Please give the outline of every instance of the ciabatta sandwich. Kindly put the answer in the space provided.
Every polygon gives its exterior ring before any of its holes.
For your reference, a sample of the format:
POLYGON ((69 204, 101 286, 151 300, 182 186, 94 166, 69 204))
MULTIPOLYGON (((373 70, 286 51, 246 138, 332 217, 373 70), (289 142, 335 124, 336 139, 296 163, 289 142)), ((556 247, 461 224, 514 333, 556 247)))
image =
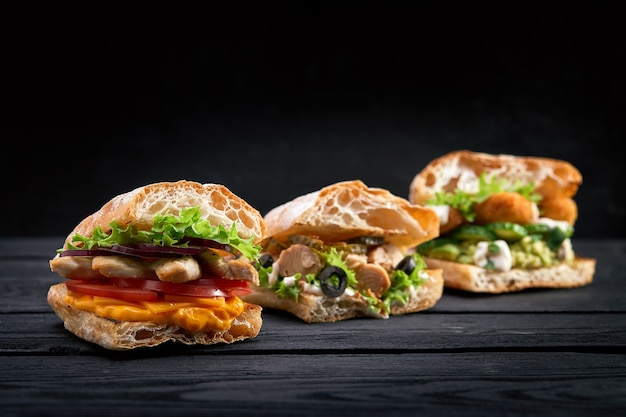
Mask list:
POLYGON ((239 341, 257 336, 262 324, 261 307, 243 301, 240 296, 250 292, 250 284, 258 284, 258 273, 254 266, 260 250, 259 242, 265 237, 266 226, 259 212, 224 186, 217 184, 203 184, 182 180, 147 185, 115 197, 96 212, 81 221, 67 237, 63 246, 50 262, 51 270, 67 280, 49 288, 48 302, 70 332, 86 340, 112 350, 125 350, 159 345, 166 342, 206 345, 239 341))
POLYGON ((532 288, 568 288, 591 284, 595 270, 596 260, 575 255, 571 240, 578 215, 577 205, 573 198, 582 182, 581 172, 569 162, 548 158, 484 153, 461 150, 446 154, 434 160, 415 176, 410 186, 409 199, 412 203, 425 205, 436 210, 440 217, 440 236, 417 246, 417 251, 424 256, 428 267, 443 269, 445 287, 474 292, 503 293, 532 288))
POLYGON ((314 192, 300 196, 269 211, 264 217, 268 230, 268 238, 263 242, 259 265, 260 285, 254 288, 252 293, 244 296, 244 300, 269 308, 288 311, 306 322, 331 322, 364 316, 387 318, 391 315, 407 314, 430 308, 440 299, 443 289, 441 271, 427 269, 420 255, 405 252, 421 242, 437 237, 438 231, 438 218, 434 211, 410 204, 407 200, 382 189, 367 187, 363 182, 356 180, 336 183, 314 192))

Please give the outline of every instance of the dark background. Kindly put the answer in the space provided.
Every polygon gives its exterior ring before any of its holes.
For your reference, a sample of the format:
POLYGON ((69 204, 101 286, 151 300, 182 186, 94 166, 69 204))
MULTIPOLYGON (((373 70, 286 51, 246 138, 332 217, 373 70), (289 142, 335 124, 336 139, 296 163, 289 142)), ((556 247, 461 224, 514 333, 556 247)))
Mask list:
POLYGON ((5 8, 2 47, 3 60, 2 193, 0 236, 67 235, 78 221, 97 210, 113 196, 151 182, 182 179, 222 183, 264 213, 276 205, 337 181, 357 179, 407 198, 410 181, 430 160, 455 149, 552 157, 570 161, 582 172, 584 181, 576 197, 579 207, 576 237, 626 237, 624 182, 625 47, 624 20, 617 1, 477 3, 391 1, 371 2, 234 2, 189 3, 175 8, 146 5, 141 9, 108 2, 89 7, 29 6, 5 8))

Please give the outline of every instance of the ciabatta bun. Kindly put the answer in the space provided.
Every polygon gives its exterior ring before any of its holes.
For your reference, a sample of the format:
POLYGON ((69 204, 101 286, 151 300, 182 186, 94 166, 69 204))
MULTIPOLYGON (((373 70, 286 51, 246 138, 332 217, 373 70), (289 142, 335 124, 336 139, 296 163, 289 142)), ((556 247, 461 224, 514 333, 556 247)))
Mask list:
POLYGON ((405 199, 394 195, 387 190, 378 188, 368 188, 360 179, 336 183, 313 192, 300 196, 269 211, 264 217, 268 235, 279 241, 283 241, 290 235, 297 234, 318 236, 322 241, 337 242, 360 236, 380 236, 400 247, 410 247, 431 239, 438 235, 439 220, 435 212, 429 209, 411 204, 405 199))
POLYGON ((519 291, 532 288, 571 288, 583 286, 591 283, 595 272, 596 260, 588 258, 576 258, 572 264, 562 264, 551 267, 528 269, 515 269, 500 272, 487 270, 476 265, 464 264, 432 258, 424 258, 429 268, 441 268, 444 272, 446 288, 455 289, 479 293, 503 293, 519 291))
POLYGON ((416 175, 410 185, 409 196, 409 201, 416 204, 424 204, 435 196, 436 192, 454 192, 457 188, 470 193, 478 189, 479 177, 483 173, 506 179, 513 182, 534 183, 536 192, 540 194, 545 198, 570 198, 574 196, 582 182, 582 176, 578 169, 569 162, 550 158, 523 156, 518 156, 503 154, 490 154, 465 150, 451 152, 433 160, 416 175))
POLYGON ((259 305, 246 304, 242 313, 235 318, 230 328, 223 331, 204 331, 192 332, 176 326, 158 324, 150 322, 126 322, 100 317, 91 312, 81 310, 69 305, 64 301, 67 294, 67 287, 63 282, 50 287, 47 297, 48 302, 62 320, 66 329, 83 339, 111 350, 127 350, 146 347, 153 347, 168 342, 175 342, 191 345, 197 344, 206 345, 221 343, 230 343, 256 337, 262 326, 262 309, 259 305))
MULTIPOLYGON (((65 240, 64 249, 69 249, 71 244, 79 247, 83 242, 72 239, 77 234, 90 238, 97 226, 105 233, 109 233, 114 220, 123 228, 130 224, 140 231, 151 231, 156 214, 177 216, 185 209, 199 207, 201 219, 207 221, 213 226, 223 226, 229 231, 235 223, 239 238, 257 243, 265 238, 266 226, 260 213, 245 201, 231 192, 227 187, 217 184, 202 184, 191 181, 182 180, 175 182, 161 182, 139 187, 129 192, 116 196, 78 224, 65 240)), ((254 337, 258 334, 262 323, 260 306, 243 303, 243 311, 236 317, 228 329, 204 329, 200 331, 190 331, 173 324, 159 324, 147 321, 122 321, 100 316, 90 311, 82 310, 69 302, 76 299, 65 283, 50 286, 47 300, 57 315, 63 320, 65 328, 79 337, 112 350, 124 350, 142 347, 151 347, 170 341, 188 344, 203 344, 228 343, 254 337)), ((144 274, 129 276, 139 281, 157 280, 157 273, 152 260, 125 255, 105 256, 78 255, 63 257, 58 253, 50 262, 51 270, 68 279, 83 281, 89 279, 97 285, 109 285, 107 279, 128 278, 119 272, 115 263, 106 271, 95 266, 98 258, 109 260, 119 258, 122 265, 139 265, 144 274)), ((258 283, 258 275, 250 260, 244 257, 233 259, 237 254, 222 250, 228 257, 213 251, 220 272, 201 271, 210 261, 191 259, 197 267, 182 281, 159 274, 158 279, 173 285, 190 282, 208 276, 258 283)), ((158 265, 175 265, 179 259, 194 257, 170 255, 153 262, 158 265)), ((216 312, 220 319, 223 312, 216 312)), ((176 270, 170 276, 175 277, 176 270)), ((184 296, 190 293, 180 293, 184 296)))
MULTIPOLYGON (((523 225, 539 221, 540 211, 550 221, 566 222, 573 226, 577 218, 578 210, 573 198, 582 182, 582 174, 569 162, 552 158, 495 154, 459 150, 451 152, 433 160, 414 177, 409 187, 409 201, 415 204, 427 204, 434 200, 437 193, 454 193, 459 190, 471 195, 478 193, 481 175, 485 173, 487 178, 505 182, 509 184, 534 185, 534 192, 542 197, 532 216, 528 216, 529 211, 523 212, 522 208, 532 204, 518 193, 502 193, 491 200, 490 211, 478 212, 479 204, 475 205, 477 215, 474 223, 466 218, 460 218, 459 211, 451 213, 456 217, 447 224, 441 222, 441 238, 445 239, 454 234, 454 229, 469 224, 487 225, 491 222, 496 223, 504 220, 493 220, 494 216, 501 216, 502 211, 507 211, 510 218, 527 218, 526 224, 518 220, 505 220, 523 225), (519 200, 526 202, 517 206, 519 200)), ((489 270, 476 265, 431 258, 426 251, 425 260, 429 268, 442 268, 445 287, 474 292, 502 293, 534 288, 573 288, 591 283, 595 272, 596 260, 572 256, 567 260, 559 261, 551 266, 528 268, 514 267, 508 270, 489 270)))
MULTIPOLYGON (((408 249, 438 235, 439 221, 435 211, 411 204, 405 199, 394 195, 387 190, 367 187, 360 179, 335 183, 320 190, 297 197, 269 211, 264 217, 268 232, 268 244, 277 251, 272 270, 278 277, 282 255, 291 249, 289 238, 296 235, 310 237, 328 247, 340 247, 352 238, 374 237, 383 239, 384 243, 378 243, 367 247, 368 253, 361 253, 354 269, 359 288, 334 297, 321 293, 301 292, 297 298, 281 297, 272 289, 262 285, 255 288, 253 293, 242 297, 246 301, 266 307, 288 311, 306 322, 333 322, 350 318, 367 316, 387 318, 391 315, 405 314, 430 308, 441 298, 443 290, 443 281, 440 270, 424 270, 424 282, 413 286, 407 303, 403 305, 395 302, 383 313, 372 308, 360 291, 371 291, 371 297, 382 300, 389 288, 379 284, 384 281, 389 285, 398 262, 402 260, 408 249), (361 272, 363 266, 381 280, 371 280, 372 276, 361 272), (375 246, 384 253, 381 257, 372 255, 375 246)), ((288 262, 291 277, 299 273, 302 281, 308 273, 288 262)), ((323 256, 308 253, 301 263, 310 262, 312 257, 324 264, 323 256)), ((280 276, 278 280, 288 278, 280 276)))
POLYGON ((266 228, 261 214, 243 199, 233 193, 226 187, 220 184, 201 184, 193 181, 182 180, 174 182, 161 182, 142 186, 113 198, 100 209, 80 222, 68 236, 65 243, 69 242, 76 233, 89 237, 95 227, 99 226, 107 234, 111 229, 109 225, 112 220, 116 220, 123 227, 130 224, 134 225, 139 230, 147 230, 152 227, 154 216, 166 212, 173 215, 178 215, 181 209, 199 206, 203 218, 209 221, 213 226, 222 225, 228 229, 236 222, 239 235, 245 239, 254 236, 256 242, 260 241, 266 234, 266 228))

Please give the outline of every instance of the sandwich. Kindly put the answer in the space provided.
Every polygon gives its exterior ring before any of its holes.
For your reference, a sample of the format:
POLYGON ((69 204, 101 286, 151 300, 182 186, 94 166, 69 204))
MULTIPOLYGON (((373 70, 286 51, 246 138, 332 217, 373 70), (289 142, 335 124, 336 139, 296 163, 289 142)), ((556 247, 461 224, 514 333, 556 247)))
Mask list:
POLYGON ((429 270, 418 253, 407 254, 406 251, 422 242, 436 237, 438 233, 438 217, 434 211, 409 203, 406 199, 394 195, 387 190, 367 187, 362 181, 354 180, 336 183, 321 189, 295 198, 270 210, 264 217, 268 231, 267 237, 261 244, 261 254, 257 263, 260 284, 253 288, 253 292, 244 296, 244 300, 267 308, 286 311, 306 322, 333 322, 358 317, 388 318, 392 315, 406 314, 430 308, 440 299, 443 289, 441 270, 429 270))
POLYGON ((478 293, 504 293, 533 288, 571 288, 591 284, 595 271, 596 260, 578 256, 573 249, 572 241, 578 210, 574 197, 582 181, 581 172, 569 162, 552 158, 485 153, 459 150, 444 155, 430 162, 411 181, 408 200, 432 208, 438 213, 440 227, 439 236, 416 247, 429 267, 443 269, 444 287, 478 293))
POLYGON ((265 236, 266 228, 261 213, 221 184, 204 184, 182 180, 175 182, 163 182, 146 185, 115 197, 79 223, 67 237, 63 246, 49 263, 51 271, 63 277, 64 281, 51 286, 47 295, 48 303, 62 320, 66 329, 81 338, 110 350, 125 350, 155 346, 168 342, 196 345, 230 343, 256 337, 262 325, 262 307, 242 301, 240 297, 250 292, 259 279, 255 264, 261 249, 259 243, 265 236))

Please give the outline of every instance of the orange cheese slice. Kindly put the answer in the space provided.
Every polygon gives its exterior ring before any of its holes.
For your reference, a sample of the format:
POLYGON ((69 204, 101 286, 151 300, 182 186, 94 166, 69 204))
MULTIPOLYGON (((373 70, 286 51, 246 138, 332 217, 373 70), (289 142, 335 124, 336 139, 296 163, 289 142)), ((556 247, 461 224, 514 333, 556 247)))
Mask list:
POLYGON ((160 324, 173 325, 192 331, 225 330, 230 328, 234 319, 242 313, 244 308, 244 302, 238 297, 219 297, 203 298, 180 296, 168 296, 162 301, 151 301, 131 302, 105 297, 87 295, 69 291, 65 301, 69 304, 78 309, 91 312, 101 317, 124 321, 146 321, 160 324))

